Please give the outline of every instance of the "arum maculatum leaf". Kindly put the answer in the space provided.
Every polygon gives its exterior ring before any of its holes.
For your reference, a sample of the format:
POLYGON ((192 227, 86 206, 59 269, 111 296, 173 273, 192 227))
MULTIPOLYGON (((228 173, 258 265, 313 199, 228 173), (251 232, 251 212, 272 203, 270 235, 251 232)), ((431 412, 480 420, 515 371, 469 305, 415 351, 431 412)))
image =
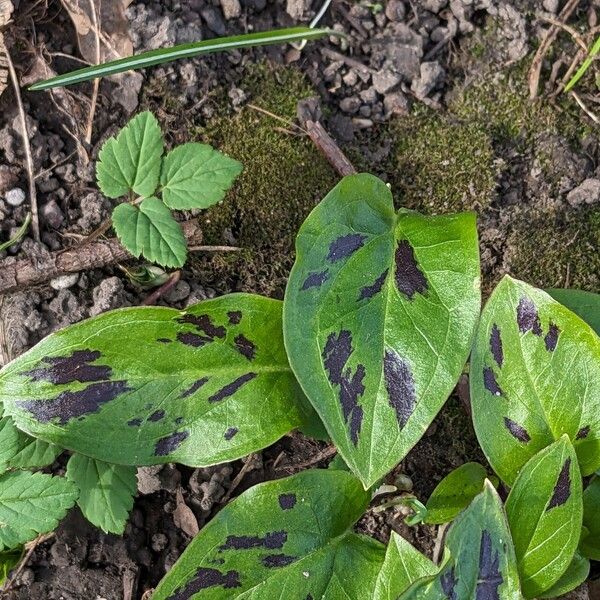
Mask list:
POLYGON ((416 549, 407 541, 403 537, 392 531, 386 554, 385 560, 379 575, 374 596, 375 600, 395 600, 413 584, 420 579, 432 576, 438 571, 438 567, 424 555, 416 549))
POLYGON ((287 478, 258 485, 248 490, 218 513, 199 533, 155 591, 153 600, 223 599, 232 600, 238 598, 261 600, 284 598, 291 600, 321 599, 338 600, 360 600, 373 597, 376 581, 384 559, 384 547, 372 539, 352 533, 349 529, 367 507, 370 495, 356 478, 347 472, 331 470, 309 470, 287 478))
POLYGON ((418 581, 406 592, 400 596, 400 600, 438 600, 442 599, 457 600, 521 600, 521 596, 515 554, 501 501, 492 484, 487 481, 483 492, 476 497, 467 509, 460 514, 453 523, 448 533, 446 544, 450 557, 437 575, 418 581))
POLYGON ((531 457, 566 433, 574 445, 583 476, 589 475, 600 467, 600 339, 588 324, 542 291, 507 276, 496 287, 482 313, 477 338, 472 355, 470 373, 471 400, 475 428, 479 442, 496 473, 511 486, 519 471, 531 457))
POLYGON ((580 552, 586 557, 593 560, 600 561, 600 477, 595 476, 583 493, 583 524, 586 529, 586 535, 582 537, 580 544, 580 552))
POLYGON ((575 313, 590 325, 599 336, 600 334, 600 294, 574 289, 568 289, 554 288, 546 290, 549 295, 575 313))
POLYGON ((590 572, 590 561, 576 552, 570 565, 557 582, 549 589, 539 595, 539 598, 555 598, 560 597, 575 589, 587 579, 590 572))
POLYGON ((515 550, 523 594, 527 598, 534 598, 554 585, 570 565, 578 545, 582 522, 582 482, 575 452, 566 434, 559 440, 532 457, 521 470, 507 499, 506 510, 515 550))
POLYGON ((183 311, 159 307, 146 307, 119 309, 77 324, 51 335, 0 371, 0 399, 18 427, 33 436, 105 462, 127 465, 144 465, 177 462, 193 466, 205 466, 235 459, 267 446, 314 415, 294 378, 287 361, 281 331, 281 302, 249 294, 234 294, 200 303, 183 311))
POLYGON ((443 478, 433 491, 426 504, 427 512, 425 523, 440 524, 451 521, 482 491, 487 475, 486 469, 478 463, 470 462, 462 465, 443 478))
POLYGON ((395 213, 389 188, 374 176, 363 174, 345 177, 312 212, 300 229, 296 244, 297 257, 286 290, 284 314, 284 334, 290 362, 304 390, 318 412, 345 461, 368 488, 400 461, 421 437, 449 395, 460 374, 468 354, 480 306, 478 245, 474 214, 428 217, 406 210, 395 213))

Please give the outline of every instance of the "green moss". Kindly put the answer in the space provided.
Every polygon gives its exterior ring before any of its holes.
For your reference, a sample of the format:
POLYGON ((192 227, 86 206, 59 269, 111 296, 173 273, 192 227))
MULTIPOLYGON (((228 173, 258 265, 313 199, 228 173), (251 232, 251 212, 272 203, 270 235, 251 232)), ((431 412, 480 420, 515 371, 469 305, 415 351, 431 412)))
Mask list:
POLYGON ((569 287, 596 292, 600 292, 600 216, 600 207, 590 207, 580 210, 571 210, 564 213, 549 214, 540 212, 536 215, 526 211, 517 221, 508 242, 509 253, 505 258, 505 262, 514 276, 542 288, 555 287, 569 287))
MULTIPOLYGON (((192 259, 191 263, 205 282, 221 289, 249 290, 270 295, 282 295, 288 273, 293 263, 294 240, 298 229, 312 208, 336 183, 337 177, 309 140, 284 122, 247 107, 236 115, 226 114, 218 117, 197 132, 199 136, 225 153, 242 162, 244 171, 225 201, 200 215, 206 243, 225 243, 233 239, 236 244, 244 249, 242 253, 192 259)), ((251 103, 288 121, 293 121, 298 100, 315 94, 303 75, 291 68, 271 68, 261 64, 250 67, 240 86, 251 96, 251 103)))

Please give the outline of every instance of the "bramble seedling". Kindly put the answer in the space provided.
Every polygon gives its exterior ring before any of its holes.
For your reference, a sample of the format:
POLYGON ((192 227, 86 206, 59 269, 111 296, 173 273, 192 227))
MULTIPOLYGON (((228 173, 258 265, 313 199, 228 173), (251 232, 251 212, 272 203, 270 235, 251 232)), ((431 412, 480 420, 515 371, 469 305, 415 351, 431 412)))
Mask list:
POLYGON ((349 599, 514 599, 556 596, 576 587, 588 575, 590 558, 599 557, 600 492, 595 478, 584 491, 582 477, 600 468, 600 339, 589 325, 545 293, 508 277, 500 282, 480 316, 479 259, 475 218, 473 214, 427 217, 407 210, 394 211, 390 190, 377 178, 364 174, 344 178, 313 211, 298 233, 297 255, 283 303, 250 294, 233 294, 198 304, 182 311, 158 307, 127 308, 109 312, 55 333, 0 371, 0 394, 6 431, 15 441, 2 446, 6 473, 0 477, 0 541, 8 548, 51 528, 76 500, 87 518, 107 531, 122 531, 133 500, 135 466, 177 462, 196 467, 230 461, 268 446, 296 427, 315 434, 325 428, 341 454, 328 469, 315 469, 252 487, 225 507, 201 531, 155 591, 153 600, 311 598, 349 599), (479 440, 492 468, 511 489, 504 507, 484 466, 469 462, 447 476, 437 487, 418 517, 433 524, 451 522, 441 563, 436 565, 395 534, 387 547, 351 529, 373 501, 371 491, 421 437, 450 394, 463 370, 474 340, 470 370, 473 417, 479 440), (34 461, 23 461, 23 448, 39 445, 37 465, 50 463, 62 447, 72 451, 65 479, 35 473, 58 488, 50 498, 31 490, 39 512, 47 502, 46 522, 34 523, 27 503, 1 515, 3 495, 34 461))

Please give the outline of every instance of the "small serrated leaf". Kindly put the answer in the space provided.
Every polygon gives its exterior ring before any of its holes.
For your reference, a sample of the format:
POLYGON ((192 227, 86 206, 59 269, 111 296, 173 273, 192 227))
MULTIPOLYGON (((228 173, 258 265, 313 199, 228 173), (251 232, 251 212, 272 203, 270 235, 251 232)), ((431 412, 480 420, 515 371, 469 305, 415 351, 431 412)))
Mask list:
POLYGON ((125 203, 119 205, 114 209, 112 217, 114 228, 120 241, 130 253, 136 257, 143 255, 146 259, 168 267, 181 267, 185 262, 187 253, 185 237, 180 226, 175 220, 166 206, 156 196, 144 200, 137 206, 125 203))
POLYGON ((240 174, 242 167, 241 163, 217 151, 209 145, 197 143, 189 143, 180 146, 168 153, 163 162, 161 176, 162 195, 164 203, 170 208, 181 210, 200 208, 207 208, 223 199, 226 192, 232 185, 236 177, 240 174))
POLYGON ((100 152, 97 167, 97 178, 98 184, 103 193, 110 198, 117 198, 125 195, 131 191, 143 197, 151 196, 155 191, 159 181, 163 145, 162 134, 157 120, 151 112, 145 111, 134 117, 118 135, 106 141, 100 152))
POLYGON ((108 533, 123 534, 129 513, 133 506, 134 497, 137 489, 136 468, 111 464, 93 459, 80 454, 73 454, 69 460, 67 467, 67 479, 75 484, 80 491, 77 503, 85 517, 93 524, 108 533))
POLYGON ((31 540, 40 534, 52 531, 76 501, 78 494, 77 488, 64 477, 55 477, 41 473, 32 473, 24 471, 15 471, 0 475, 0 550, 12 548, 31 540))

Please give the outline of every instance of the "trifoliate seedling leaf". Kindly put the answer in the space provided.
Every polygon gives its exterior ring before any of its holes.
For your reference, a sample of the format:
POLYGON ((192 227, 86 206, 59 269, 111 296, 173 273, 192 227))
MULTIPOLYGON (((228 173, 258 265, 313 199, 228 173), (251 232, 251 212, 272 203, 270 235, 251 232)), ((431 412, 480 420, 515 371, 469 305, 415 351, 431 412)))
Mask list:
POLYGON ((158 199, 153 197, 144 199, 138 206, 125 203, 118 205, 114 210, 112 215, 113 225, 119 239, 125 248, 135 257, 142 255, 148 260, 169 267, 179 267, 184 265, 187 254, 186 241, 180 225, 176 222, 168 208, 158 199))
POLYGON ((137 488, 136 467, 110 464, 87 457, 77 453, 71 456, 67 465, 67 479, 74 483, 80 491, 77 503, 85 517, 93 524, 108 533, 123 534, 129 513, 132 509, 137 488))
POLYGON ((590 561, 576 552, 570 565, 557 582, 549 589, 545 592, 539 595, 539 598, 556 598, 561 597, 580 586, 588 577, 590 570, 590 561))
POLYGON ((405 210, 395 214, 390 190, 383 182, 368 174, 345 177, 312 212, 300 229, 296 243, 297 257, 285 292, 284 333, 291 366, 346 462, 368 488, 397 464, 421 437, 455 386, 468 355, 480 307, 479 256, 474 214, 428 217, 405 210))
POLYGON ((583 524, 586 529, 586 534, 581 540, 579 549, 582 555, 592 560, 600 561, 600 477, 595 476, 583 493, 583 524))
POLYGON ((507 276, 500 282, 483 310, 471 361, 470 382, 474 425, 480 443, 493 469, 508 485, 512 485, 518 472, 531 457, 566 433, 575 447, 583 475, 589 475, 600 467, 600 339, 588 324, 542 291, 507 276))
POLYGON ((160 127, 154 115, 148 110, 137 115, 120 132, 117 136, 106 141, 100 152, 97 167, 97 178, 98 184, 103 193, 110 198, 117 198, 132 192, 142 197, 151 196, 156 190, 160 176, 161 162, 163 151, 163 141, 160 127))
POLYGON ((347 472, 326 470, 309 470, 287 478, 258 485, 245 492, 219 512, 199 533, 154 592, 153 600, 173 600, 198 596, 210 600, 220 599, 269 600, 277 598, 362 600, 372 598, 377 577, 384 559, 384 546, 371 539, 348 531, 369 504, 369 493, 364 491, 360 482, 347 472))
POLYGON ((77 324, 51 335, 0 371, 0 397, 7 415, 12 415, 18 427, 37 437, 91 457, 114 464, 143 465, 178 462, 194 466, 206 466, 236 459, 267 446, 314 416, 289 367, 282 339, 281 302, 249 294, 236 294, 202 302, 183 311, 159 307, 141 307, 116 310, 77 324))
POLYGON ((207 208, 220 201, 242 170, 242 164, 217 151, 209 145, 197 143, 189 143, 177 147, 167 154, 163 162, 161 176, 162 197, 166 205, 171 208, 181 210, 207 208))
POLYGON ((25 471, 15 471, 0 475, 0 531, 0 550, 13 548, 33 539, 40 534, 52 531, 66 514, 67 510, 73 506, 78 495, 78 489, 63 477, 54 477, 41 473, 32 473, 25 471))
POLYGON ((571 563, 579 540, 582 522, 582 482, 576 455, 567 435, 541 451, 528 461, 517 477, 506 502, 506 511, 515 549, 523 594, 527 598, 534 598, 555 584, 571 563))
POLYGON ((600 334, 600 295, 582 290, 554 288, 546 290, 550 296, 575 313, 590 325, 599 336, 600 334))
POLYGON ((418 581, 406 592, 400 596, 400 600, 439 600, 443 598, 462 600, 470 599, 511 600, 521 600, 521 596, 514 549, 501 501, 492 484, 487 481, 483 492, 474 499, 470 506, 457 517, 449 531, 446 544, 450 557, 437 575, 418 581))
POLYGON ((438 567, 424 555, 413 547, 409 542, 392 530, 386 553, 385 560, 378 578, 374 598, 376 600, 395 600, 413 584, 420 579, 432 576, 438 571, 438 567))
POLYGON ((426 504, 427 512, 425 522, 431 524, 440 524, 450 522, 482 491, 487 475, 486 469, 478 463, 471 462, 462 465, 443 478, 433 491, 426 504))

